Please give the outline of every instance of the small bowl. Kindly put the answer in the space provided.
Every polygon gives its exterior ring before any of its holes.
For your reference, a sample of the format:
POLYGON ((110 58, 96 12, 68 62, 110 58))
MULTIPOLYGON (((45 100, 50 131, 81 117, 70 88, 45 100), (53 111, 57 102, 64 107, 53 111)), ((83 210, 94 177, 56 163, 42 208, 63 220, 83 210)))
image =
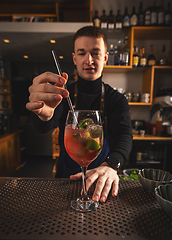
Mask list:
POLYGON ((169 173, 169 172, 158 169, 154 169, 150 168, 151 169, 145 169, 139 170, 138 176, 141 183, 145 189, 150 191, 153 192, 154 192, 155 187, 156 187, 162 184, 170 184, 168 183, 172 182, 172 174, 169 173))
POLYGON ((155 188, 155 195, 156 199, 160 206, 165 212, 171 214, 172 216, 172 185, 168 184, 164 185, 159 185, 159 186, 155 188))

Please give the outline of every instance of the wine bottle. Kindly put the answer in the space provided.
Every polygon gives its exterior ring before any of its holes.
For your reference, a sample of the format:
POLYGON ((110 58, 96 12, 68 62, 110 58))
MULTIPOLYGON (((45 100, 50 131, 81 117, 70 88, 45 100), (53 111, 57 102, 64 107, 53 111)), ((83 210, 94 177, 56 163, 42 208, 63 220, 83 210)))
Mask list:
POLYGON ((163 45, 162 49, 162 53, 159 61, 159 65, 165 66, 163 65, 168 65, 168 59, 166 55, 165 49, 165 45, 163 45))
POLYGON ((108 65, 114 65, 114 48, 113 44, 111 44, 109 49, 108 52, 109 52, 108 59, 108 65))
POLYGON ((150 52, 147 60, 148 64, 148 66, 154 66, 156 64, 156 60, 153 52, 153 45, 151 45, 150 48, 150 52))
POLYGON ((103 29, 107 29, 107 17, 105 11, 104 9, 102 13, 104 14, 102 14, 100 19, 101 21, 101 28, 103 29))
POLYGON ((133 6, 132 15, 131 13, 130 22, 130 26, 136 26, 138 23, 138 17, 135 11, 135 6, 133 6))
POLYGON ((98 14, 98 10, 95 10, 95 15, 93 19, 93 25, 96 27, 100 27, 100 18, 98 14))
POLYGON ((120 10, 117 11, 117 12, 115 24, 115 28, 118 29, 122 29, 122 16, 120 12, 120 10))
POLYGON ((114 17, 113 12, 114 11, 110 10, 110 13, 108 17, 108 29, 114 29, 114 25, 115 15, 114 17))
POLYGON ((128 13, 128 9, 129 8, 125 7, 125 12, 123 18, 122 26, 123 28, 127 28, 130 27, 130 17, 128 13))
POLYGON ((143 6, 143 2, 140 2, 138 16, 138 24, 139 26, 143 26, 144 24, 144 19, 143 6))
POLYGON ((134 46, 133 57, 133 67, 138 67, 139 61, 138 48, 139 47, 134 46))
POLYGON ((146 67, 147 63, 147 60, 145 54, 145 47, 142 47, 140 50, 140 67, 146 67))
POLYGON ((146 26, 150 26, 151 22, 151 13, 150 8, 151 7, 147 6, 144 13, 144 25, 146 26))
POLYGON ((172 3, 168 2, 168 7, 165 13, 165 25, 167 26, 171 26, 172 13, 171 12, 171 4, 172 3))
POLYGON ((154 3, 151 10, 151 25, 153 25, 153 26, 157 25, 157 11, 156 4, 156 0, 154 0, 154 3))
POLYGON ((161 4, 158 12, 158 24, 159 26, 163 26, 165 22, 165 13, 163 5, 163 0, 161 0, 161 4))

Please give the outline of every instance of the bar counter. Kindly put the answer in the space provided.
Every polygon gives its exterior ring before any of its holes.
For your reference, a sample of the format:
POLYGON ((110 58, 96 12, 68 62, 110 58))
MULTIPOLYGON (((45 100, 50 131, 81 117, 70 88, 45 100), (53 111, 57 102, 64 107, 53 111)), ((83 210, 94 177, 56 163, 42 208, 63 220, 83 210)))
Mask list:
MULTIPOLYGON (((112 198, 111 193, 105 203, 101 203, 96 211, 85 213, 75 212, 70 206, 71 199, 77 195, 80 195, 81 185, 81 181, 72 181, 68 179, 14 178, 0 178, 0 239, 43 239, 47 240, 56 239, 61 240, 70 239, 81 240, 79 239, 100 240, 114 240, 118 239, 135 240, 149 239, 164 240, 172 240, 172 216, 164 212, 160 207, 155 198, 154 193, 149 192, 144 189, 139 181, 120 181, 120 186, 118 196, 112 198)), ((92 186, 89 192, 92 194, 95 186, 92 186)))
POLYGON ((159 136, 161 137, 152 135, 145 134, 147 135, 142 136, 138 134, 133 134, 133 140, 146 140, 161 141, 172 141, 172 137, 170 136, 171 137, 159 136))

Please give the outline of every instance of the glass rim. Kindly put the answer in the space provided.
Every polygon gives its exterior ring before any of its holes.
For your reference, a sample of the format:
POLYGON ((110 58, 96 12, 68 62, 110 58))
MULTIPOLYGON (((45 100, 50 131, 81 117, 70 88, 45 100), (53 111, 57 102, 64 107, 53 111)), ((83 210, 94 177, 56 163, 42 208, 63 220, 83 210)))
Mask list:
POLYGON ((72 110, 71 109, 67 112, 99 112, 100 114, 100 110, 74 110, 76 109, 72 110))

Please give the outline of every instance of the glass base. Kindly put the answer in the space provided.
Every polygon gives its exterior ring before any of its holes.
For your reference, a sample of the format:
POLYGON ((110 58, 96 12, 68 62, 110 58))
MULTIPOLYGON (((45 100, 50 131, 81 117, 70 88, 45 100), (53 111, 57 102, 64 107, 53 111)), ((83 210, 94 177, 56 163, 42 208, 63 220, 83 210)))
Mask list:
POLYGON ((77 198, 71 201, 71 207, 75 210, 81 212, 88 212, 96 210, 99 205, 99 202, 97 202, 93 201, 91 197, 87 197, 87 199, 85 200, 80 199, 82 198, 77 198))

